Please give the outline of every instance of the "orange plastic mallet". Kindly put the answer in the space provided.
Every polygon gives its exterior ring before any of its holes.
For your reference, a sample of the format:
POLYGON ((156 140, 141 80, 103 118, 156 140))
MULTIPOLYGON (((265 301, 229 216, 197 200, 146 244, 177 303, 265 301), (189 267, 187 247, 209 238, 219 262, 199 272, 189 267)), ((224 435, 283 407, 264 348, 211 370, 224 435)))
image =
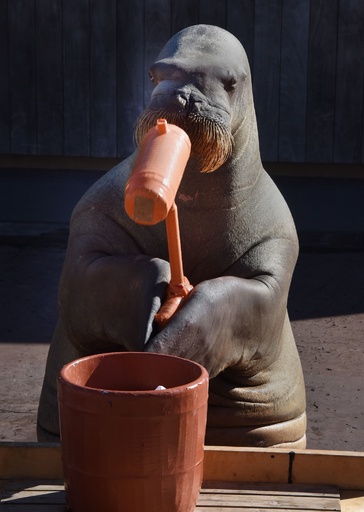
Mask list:
POLYGON ((191 145, 189 137, 181 128, 167 123, 166 119, 158 119, 157 124, 148 131, 142 143, 135 163, 125 189, 125 209, 130 218, 139 224, 152 225, 166 219, 166 227, 171 274, 171 278, 167 292, 167 298, 154 319, 161 328, 166 324, 192 290, 192 286, 184 275, 183 268, 177 206, 175 202, 175 197, 191 152, 191 145))

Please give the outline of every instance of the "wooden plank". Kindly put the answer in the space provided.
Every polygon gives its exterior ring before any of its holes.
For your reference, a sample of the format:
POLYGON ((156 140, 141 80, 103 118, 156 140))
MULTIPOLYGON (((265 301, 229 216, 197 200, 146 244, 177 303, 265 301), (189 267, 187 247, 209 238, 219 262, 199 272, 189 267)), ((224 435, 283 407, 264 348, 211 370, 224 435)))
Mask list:
POLYGON ((243 497, 239 495, 222 495, 214 493, 208 496, 200 495, 198 502, 198 506, 223 507, 241 507, 248 506, 257 510, 263 509, 292 510, 315 510, 340 511, 340 502, 339 493, 335 498, 317 497, 297 497, 288 495, 276 497, 268 494, 264 496, 252 494, 248 496, 243 497))
POLYGON ((30 479, 24 480, 0 480, 2 484, 2 490, 6 489, 6 491, 31 491, 35 492, 42 491, 60 491, 64 490, 64 483, 62 479, 38 479, 34 480, 30 479))
POLYGON ((117 155, 122 158, 129 156, 132 152, 134 148, 133 141, 133 128, 136 120, 143 109, 144 97, 144 16, 143 2, 140 0, 125 0, 122 2, 118 1, 116 5, 117 29, 117 155))
MULTIPOLYGON (((291 452, 281 449, 272 450, 268 449, 242 448, 209 446, 205 447, 204 470, 204 482, 227 482, 246 482, 251 486, 256 483, 282 484, 292 481, 292 484, 323 485, 335 485, 341 489, 364 490, 364 452, 345 452, 310 450, 291 452)), ((61 453, 60 444, 26 443, 16 443, 0 442, 0 479, 62 479, 61 453)))
POLYGON ((22 505, 4 504, 1 505, 1 512, 66 512, 65 504, 50 504, 44 503, 46 504, 26 504, 22 505))
POLYGON ((264 495, 268 493, 272 496, 283 496, 287 494, 299 497, 310 497, 318 495, 326 497, 336 497, 338 493, 338 489, 336 486, 328 485, 301 484, 273 483, 269 482, 265 483, 254 483, 223 481, 208 481, 204 480, 201 492, 205 494, 215 493, 222 494, 236 494, 247 495, 254 494, 258 495, 262 494, 264 495))
POLYGON ((12 505, 39 504, 37 505, 50 504, 65 504, 65 493, 64 489, 58 490, 49 489, 51 490, 21 490, 17 492, 8 491, 2 492, 1 497, 1 503, 7 503, 12 505))
POLYGON ((36 48, 34 4, 34 0, 29 0, 25 2, 21 0, 14 0, 8 2, 9 36, 9 59, 10 71, 9 75, 10 95, 10 118, 11 136, 10 149, 11 153, 24 154, 35 154, 37 149, 36 100, 36 48))
POLYGON ((363 70, 364 54, 364 2, 360 0, 348 0, 339 3, 338 43, 336 89, 334 162, 346 162, 357 163, 362 161, 363 121, 363 99, 364 76, 363 70))
POLYGON ((193 25, 198 24, 199 20, 199 6, 197 0, 183 0, 183 3, 179 0, 172 0, 171 7, 172 12, 171 15, 171 33, 174 34, 186 27, 193 25))
POLYGON ((166 43, 172 35, 170 22, 171 18, 171 7, 170 0, 160 0, 156 2, 153 0, 145 0, 145 18, 144 22, 145 32, 144 59, 145 63, 144 76, 144 82, 145 86, 144 93, 144 102, 146 106, 149 103, 152 87, 149 77, 149 69, 166 43))
POLYGON ((314 451, 307 450, 303 452, 296 452, 294 458, 292 466, 292 482, 299 483, 331 484, 337 486, 341 489, 364 489, 364 457, 362 453, 354 452, 314 451))
MULTIPOLYGON (((93 170, 107 171, 120 162, 120 158, 72 157, 60 157, 40 155, 0 155, 0 167, 12 170, 23 169, 31 171, 35 169, 42 169, 51 171, 55 169, 66 170, 72 170, 80 169, 88 171, 93 170)), ((313 164, 282 162, 265 163, 265 170, 272 176, 306 177, 329 178, 340 178, 360 180, 364 178, 364 166, 360 164, 343 164, 339 165, 323 164, 313 164)))
MULTIPOLYGON (((276 512, 280 510, 287 512, 287 509, 280 509, 276 507, 272 508, 261 508, 251 507, 247 504, 241 504, 237 507, 235 506, 231 507, 229 506, 219 507, 221 506, 213 507, 209 506, 205 507, 206 506, 200 506, 196 507, 195 512, 256 512, 276 512)), ((325 512, 325 509, 321 508, 319 509, 310 509, 309 512, 325 512)), ((296 508, 294 512, 307 512, 307 508, 296 508)), ((294 510, 288 509, 292 512, 294 510)), ((339 511, 341 509, 335 509, 339 511)))
POLYGON ((281 32, 282 0, 262 0, 255 3, 254 57, 253 80, 253 88, 262 160, 267 161, 278 161, 279 112, 279 101, 281 54, 281 32))
POLYGON ((36 41, 37 63, 37 147, 37 154, 50 155, 63 155, 63 70, 62 47, 62 0, 36 0, 36 20, 37 34, 36 41))
POLYGON ((0 155, 0 167, 9 169, 10 170, 22 169, 31 171, 35 169, 39 170, 40 169, 47 170, 51 172, 56 169, 64 171, 67 170, 81 170, 90 171, 94 170, 107 171, 109 170, 120 162, 120 158, 106 158, 84 157, 51 156, 41 155, 34 156, 22 155, 0 155))
POLYGON ((262 449, 257 458, 257 453, 255 449, 247 448, 243 451, 239 448, 233 448, 225 447, 223 450, 218 447, 205 447, 204 468, 204 480, 211 481, 229 481, 252 482, 276 482, 287 483, 289 476, 290 457, 289 452, 278 450, 273 452, 262 449))
POLYGON ((96 0, 90 0, 90 78, 91 82, 90 89, 90 132, 91 156, 104 157, 115 156, 117 151, 117 70, 116 41, 116 0, 110 0, 103 2, 96 0))
POLYGON ((224 28, 226 27, 226 0, 199 0, 199 23, 214 25, 224 28))
POLYGON ((340 498, 339 491, 336 487, 328 486, 304 486, 288 484, 254 484, 223 482, 204 482, 203 488, 198 499, 196 511, 203 510, 207 507, 206 510, 243 510, 259 510, 263 511, 272 510, 311 511, 315 510, 340 511, 340 498))
MULTIPOLYGON (((197 504, 196 511, 207 510, 211 512, 217 511, 248 510, 275 511, 279 510, 304 511, 340 511, 340 497, 337 488, 330 487, 286 485, 237 484, 226 482, 209 482, 208 486, 202 489, 197 504)), ((48 504, 50 510, 59 510, 58 506, 65 506, 65 496, 64 487, 55 480, 53 484, 48 480, 33 486, 27 481, 11 481, 1 482, 6 485, 0 494, 2 505, 2 510, 29 512, 37 505, 41 511, 48 504)))
POLYGON ((15 479, 26 478, 62 478, 63 473, 61 459, 61 450, 59 444, 17 443, 0 443, 0 477, 4 479, 11 478, 15 479))
POLYGON ((227 17, 226 26, 227 30, 237 37, 243 45, 247 55, 252 72, 254 68, 254 24, 255 0, 227 0, 227 17))
POLYGON ((0 58, 2 73, 1 71, 0 88, 0 153, 10 153, 10 98, 9 75, 9 65, 8 26, 8 2, 0 2, 0 58))
POLYGON ((265 449, 219 447, 205 447, 204 480, 223 481, 258 482, 262 483, 267 482, 306 484, 334 485, 342 489, 364 489, 364 452, 350 452, 305 450, 292 452, 281 449, 271 450, 265 449))
POLYGON ((66 502, 63 481, 59 480, 51 480, 47 479, 34 481, 30 480, 4 481, 0 481, 0 490, 1 512, 43 512, 64 512, 66 508, 65 506, 66 502))
POLYGON ((364 508, 364 495, 363 491, 342 491, 340 494, 341 512, 363 512, 364 508))
POLYGON ((310 30, 308 47, 309 55, 307 93, 307 123, 306 146, 306 162, 324 162, 328 163, 333 161, 334 141, 335 101, 336 77, 336 60, 337 38, 338 10, 339 0, 333 0, 329 3, 325 0, 319 0, 311 2, 310 15, 310 30))
POLYGON ((282 15, 282 51, 281 64, 280 87, 279 132, 279 144, 278 157, 279 161, 301 162, 305 161, 306 117, 307 82, 309 18, 310 4, 307 0, 284 0, 282 15))
POLYGON ((65 135, 64 139, 65 155, 89 156, 90 152, 90 77, 89 70, 90 66, 89 57, 89 0, 79 0, 75 2, 71 0, 63 0, 64 47, 64 127, 65 135))

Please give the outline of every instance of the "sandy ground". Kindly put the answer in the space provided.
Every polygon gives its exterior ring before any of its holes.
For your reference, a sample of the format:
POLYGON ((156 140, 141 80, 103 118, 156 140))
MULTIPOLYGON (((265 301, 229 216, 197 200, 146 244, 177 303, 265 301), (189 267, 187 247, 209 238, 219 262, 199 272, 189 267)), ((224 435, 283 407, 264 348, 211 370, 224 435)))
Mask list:
MULTIPOLYGON (((308 423, 308 447, 314 449, 347 450, 364 451, 364 380, 363 376, 364 358, 364 253, 337 252, 317 253, 301 253, 291 288, 289 310, 306 380, 308 423)), ((1 251, 0 302, 1 317, 0 334, 0 374, 1 390, 0 413, 0 439, 7 441, 24 441, 35 440, 35 424, 37 407, 49 343, 56 319, 56 291, 64 254, 65 234, 61 232, 51 239, 39 237, 2 237, 1 251)))

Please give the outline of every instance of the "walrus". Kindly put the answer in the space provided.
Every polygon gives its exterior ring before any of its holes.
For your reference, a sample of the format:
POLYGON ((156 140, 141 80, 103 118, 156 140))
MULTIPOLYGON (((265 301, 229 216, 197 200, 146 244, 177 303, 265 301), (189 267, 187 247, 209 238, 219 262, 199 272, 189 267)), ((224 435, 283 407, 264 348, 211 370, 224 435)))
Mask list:
POLYGON ((197 361, 208 370, 210 379, 206 444, 240 446, 305 448, 306 442, 305 388, 302 369, 287 311, 287 300, 292 276, 298 255, 298 241, 294 222, 285 200, 263 167, 261 162, 249 64, 243 47, 232 34, 216 26, 196 25, 180 31, 169 40, 149 70, 154 87, 149 104, 136 123, 135 138, 138 145, 157 118, 164 118, 186 131, 192 142, 192 152, 176 197, 179 215, 184 271, 194 288, 188 298, 163 329, 156 329, 154 317, 163 302, 170 275, 166 234, 164 223, 151 226, 138 225, 127 216, 124 209, 124 190, 138 151, 109 171, 87 191, 72 213, 68 246, 59 287, 59 318, 50 347, 38 415, 39 439, 56 439, 59 434, 56 383, 58 373, 63 364, 81 356, 108 351, 144 351, 170 354, 197 361))

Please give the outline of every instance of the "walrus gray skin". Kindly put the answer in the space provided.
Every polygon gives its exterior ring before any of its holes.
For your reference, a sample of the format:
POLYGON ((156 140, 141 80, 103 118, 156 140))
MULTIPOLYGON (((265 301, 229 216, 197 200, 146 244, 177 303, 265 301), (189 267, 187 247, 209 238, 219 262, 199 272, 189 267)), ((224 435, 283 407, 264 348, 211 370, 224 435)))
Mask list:
POLYGON ((179 213, 184 271, 194 288, 188 299, 165 328, 157 332, 152 321, 162 302, 170 276, 165 225, 141 226, 129 219, 124 210, 124 188, 136 157, 136 152, 109 172, 90 189, 75 208, 71 220, 69 242, 59 289, 59 320, 50 348, 38 416, 39 438, 45 440, 59 435, 56 392, 56 377, 63 364, 77 357, 101 352, 133 350, 172 354, 196 361, 205 366, 210 376, 209 406, 206 443, 220 445, 305 448, 306 439, 305 390, 301 366, 286 309, 288 292, 298 253, 297 235, 288 206, 261 164, 249 66, 244 50, 236 38, 224 30, 213 26, 197 25, 181 31, 168 42, 151 68, 151 78, 155 85, 150 104, 137 125, 137 138, 141 138, 159 116, 184 128, 192 139, 192 153, 176 197, 179 213), (215 124, 228 142, 223 146, 214 131, 215 124), (204 141, 205 133, 212 141, 204 141))

